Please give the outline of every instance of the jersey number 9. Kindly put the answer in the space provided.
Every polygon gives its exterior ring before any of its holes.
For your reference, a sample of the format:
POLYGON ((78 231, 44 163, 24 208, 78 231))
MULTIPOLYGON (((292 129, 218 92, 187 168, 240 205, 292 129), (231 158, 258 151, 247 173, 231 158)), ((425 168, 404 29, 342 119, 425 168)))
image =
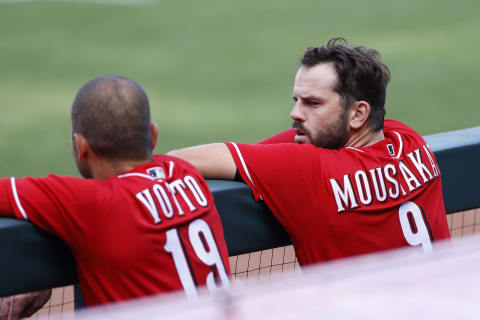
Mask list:
POLYGON ((432 250, 432 242, 433 238, 431 233, 431 229, 425 216, 423 212, 419 206, 413 202, 407 201, 401 205, 399 209, 399 218, 402 230, 405 238, 409 245, 413 246, 417 246, 421 245, 424 252, 428 252, 432 250))

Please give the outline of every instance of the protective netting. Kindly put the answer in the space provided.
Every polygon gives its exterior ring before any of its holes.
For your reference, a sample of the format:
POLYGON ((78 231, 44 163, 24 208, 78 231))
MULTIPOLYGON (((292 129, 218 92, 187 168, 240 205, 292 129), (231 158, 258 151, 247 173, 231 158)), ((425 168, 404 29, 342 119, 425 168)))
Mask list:
MULTIPOLYGON (((295 274, 301 273, 294 251, 292 246, 283 247, 230 257, 230 264, 234 285, 243 287, 262 281, 267 281, 272 279, 287 278, 295 274)), ((54 289, 50 301, 38 312, 29 319, 60 319, 71 316, 73 313, 74 302, 72 286, 54 289)), ((447 215, 447 219, 452 237, 457 238, 472 235, 480 232, 480 209, 475 209, 447 215)))

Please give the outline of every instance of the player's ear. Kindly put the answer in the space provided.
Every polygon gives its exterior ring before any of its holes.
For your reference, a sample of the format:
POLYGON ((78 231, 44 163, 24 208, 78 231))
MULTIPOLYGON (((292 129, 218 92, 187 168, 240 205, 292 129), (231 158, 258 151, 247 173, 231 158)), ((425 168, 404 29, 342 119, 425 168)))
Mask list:
POLYGON ((158 127, 156 123, 155 122, 151 122, 150 127, 152 138, 152 151, 154 150, 158 140, 158 127))
POLYGON ((350 128, 354 130, 358 130, 363 127, 367 120, 371 112, 371 108, 368 102, 364 101, 356 101, 355 103, 351 105, 350 109, 348 110, 349 120, 349 124, 350 128))
POLYGON ((84 136, 82 134, 78 133, 73 133, 73 140, 72 138, 73 147, 75 154, 76 158, 81 161, 85 161, 91 153, 91 149, 88 142, 84 136))

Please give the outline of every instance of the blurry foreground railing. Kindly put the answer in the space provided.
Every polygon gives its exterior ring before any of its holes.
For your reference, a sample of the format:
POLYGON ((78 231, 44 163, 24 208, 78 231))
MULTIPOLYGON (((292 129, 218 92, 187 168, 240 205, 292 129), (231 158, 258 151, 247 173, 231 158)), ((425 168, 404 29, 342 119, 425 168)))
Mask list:
MULTIPOLYGON (((209 181, 209 185, 214 195, 216 204, 221 216, 229 251, 233 275, 241 283, 253 282, 263 274, 274 275, 298 272, 299 268, 285 231, 269 212, 265 205, 254 201, 247 186, 243 183, 226 181, 209 181)), ((0 266, 0 296, 4 296, 48 288, 66 286, 77 282, 73 260, 67 247, 59 240, 46 234, 27 222, 5 219, 0 219, 0 240, 4 245, 0 247, 0 255, 2 259, 0 266)), ((480 210, 469 210, 480 207, 480 192, 478 186, 480 179, 480 171, 477 166, 480 161, 480 127, 438 134, 425 137, 437 158, 442 175, 445 203, 448 214, 455 213, 447 216, 453 236, 460 236, 480 231, 480 210)), ((55 314, 60 310, 70 310, 73 303, 72 289, 57 289, 52 297, 50 305, 46 306, 48 313, 55 314)))

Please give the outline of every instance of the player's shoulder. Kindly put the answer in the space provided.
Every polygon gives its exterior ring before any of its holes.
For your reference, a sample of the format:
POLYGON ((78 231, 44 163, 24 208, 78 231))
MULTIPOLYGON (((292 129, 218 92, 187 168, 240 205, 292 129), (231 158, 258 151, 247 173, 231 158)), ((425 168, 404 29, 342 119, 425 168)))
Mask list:
POLYGON ((415 130, 409 126, 402 122, 396 120, 386 119, 384 122, 384 126, 383 131, 385 136, 390 136, 399 134, 413 138, 422 140, 423 142, 423 137, 415 130))
POLYGON ((284 143, 264 145, 265 148, 272 149, 272 153, 273 153, 280 157, 288 158, 295 162, 297 166, 304 166, 306 167, 320 163, 324 166, 332 162, 337 162, 345 157, 350 152, 344 148, 338 149, 328 149, 316 146, 312 144, 284 143))
POLYGON ((397 120, 389 119, 385 119, 384 122, 384 126, 383 130, 385 134, 385 132, 390 132, 394 131, 412 134, 419 135, 414 129, 402 122, 397 120))
POLYGON ((157 162, 167 163, 172 162, 176 164, 188 167, 193 167, 190 163, 184 160, 174 156, 163 154, 155 154, 154 157, 154 161, 157 162))
POLYGON ((193 165, 186 161, 177 157, 169 155, 161 154, 155 154, 154 157, 154 162, 157 163, 165 164, 166 166, 175 168, 189 171, 198 172, 196 168, 193 165))
POLYGON ((72 176, 68 176, 52 174, 48 174, 47 176, 43 177, 38 177, 34 178, 32 177, 22 178, 31 181, 35 181, 39 183, 57 185, 65 185, 86 186, 90 186, 98 184, 99 180, 92 179, 88 179, 72 176))
POLYGON ((50 174, 44 177, 32 177, 14 178, 12 185, 14 184, 17 189, 25 191, 29 190, 34 193, 38 192, 38 191, 65 196, 65 197, 72 196, 79 198, 84 195, 88 197, 97 192, 100 184, 100 180, 82 178, 71 176, 62 176, 54 174, 50 174))
POLYGON ((295 138, 295 133, 293 128, 292 128, 285 130, 270 137, 265 139, 258 142, 258 144, 268 144, 287 143, 294 143, 295 141, 294 136, 295 138))
POLYGON ((229 148, 232 153, 239 152, 242 154, 254 155, 258 158, 261 158, 265 156, 286 159, 290 159, 292 158, 297 159, 307 157, 315 157, 319 154, 328 153, 329 150, 320 148, 310 144, 286 143, 264 144, 256 144, 234 143, 228 143, 235 146, 233 148, 229 147, 229 148))
POLYGON ((418 148, 426 145, 426 142, 422 136, 416 131, 402 122, 393 120, 385 120, 384 131, 384 136, 391 139, 392 143, 400 150, 406 153, 410 152, 418 148))
POLYGON ((237 148, 229 147, 230 151, 233 155, 239 154, 248 161, 252 161, 253 158, 260 163, 265 163, 266 165, 283 164, 289 163, 293 166, 303 166, 307 167, 316 163, 321 163, 338 162, 343 153, 349 151, 344 151, 343 148, 339 150, 327 149, 315 146, 311 144, 286 143, 268 144, 250 144, 236 143, 237 148))

